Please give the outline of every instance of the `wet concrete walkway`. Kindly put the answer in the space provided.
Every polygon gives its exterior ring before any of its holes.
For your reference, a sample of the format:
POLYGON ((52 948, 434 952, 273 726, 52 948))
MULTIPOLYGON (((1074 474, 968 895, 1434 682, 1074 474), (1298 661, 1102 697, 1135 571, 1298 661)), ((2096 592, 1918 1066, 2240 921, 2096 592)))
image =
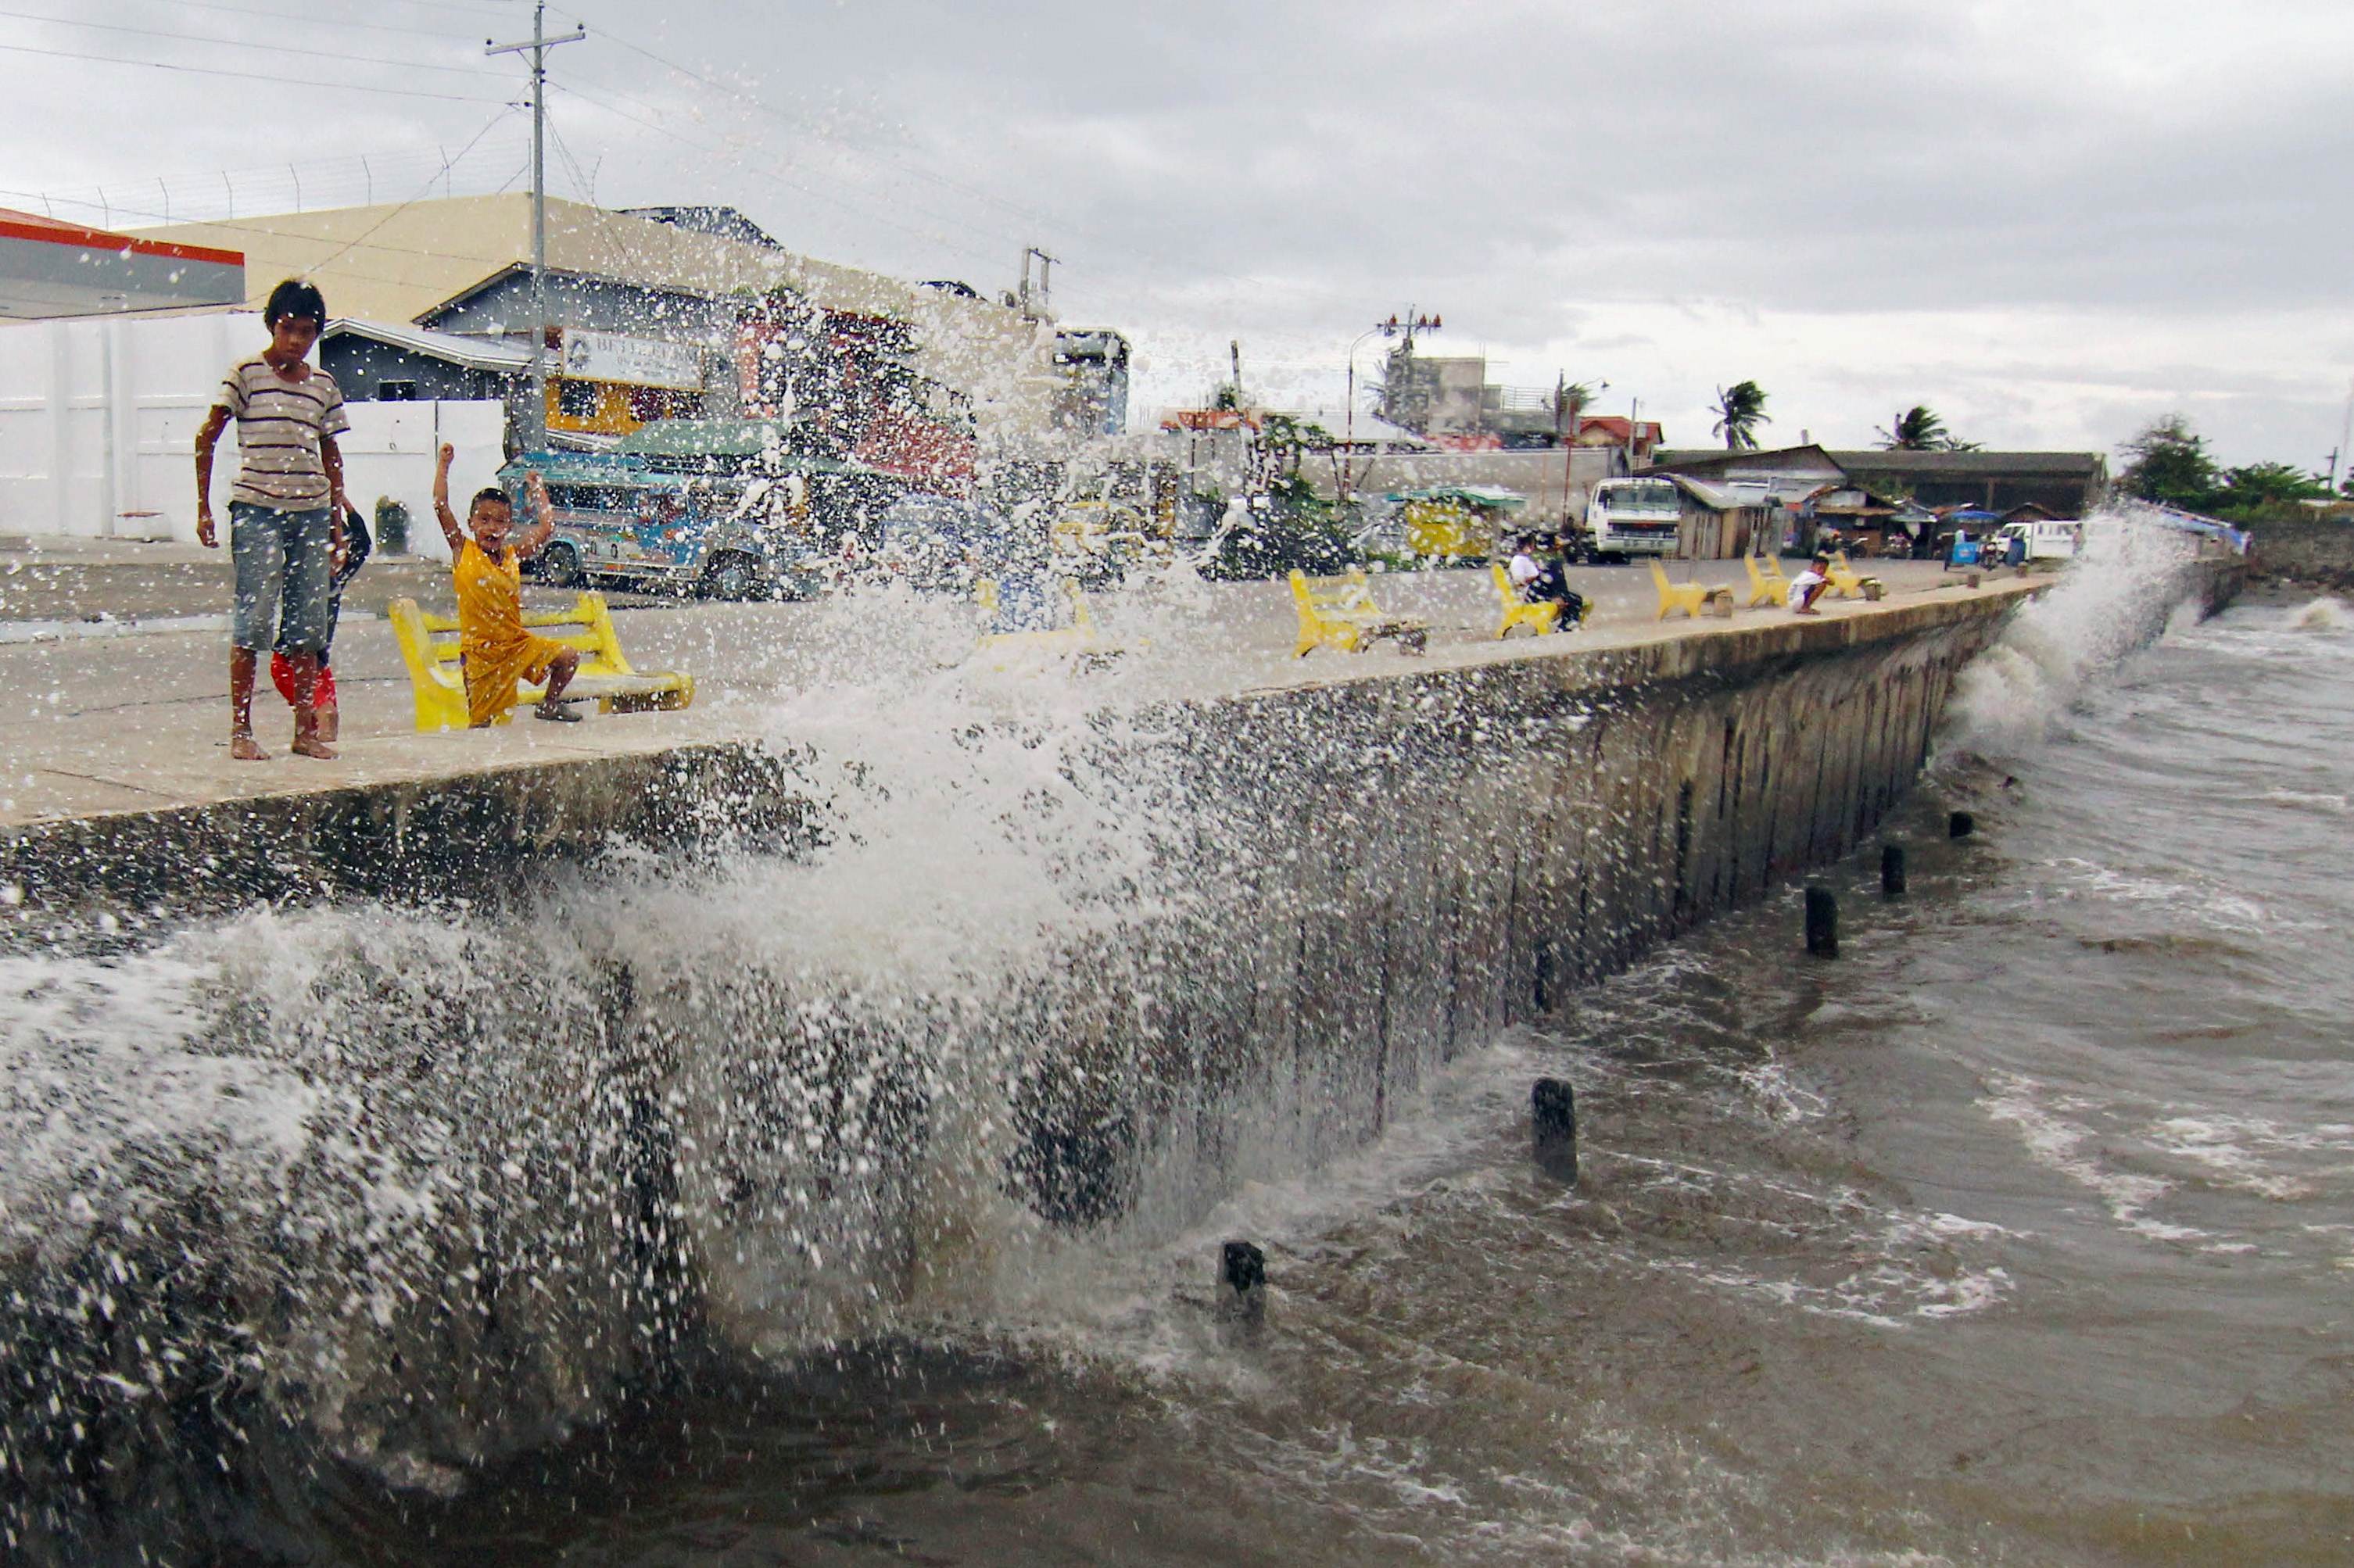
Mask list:
MULTIPOLYGON (((1044 672, 973 653, 970 621, 912 603, 726 604, 615 600, 621 642, 640 669, 686 669, 697 677, 698 699, 687 712, 590 717, 578 726, 517 721, 493 730, 422 735, 415 730, 408 683, 380 604, 402 591, 433 605, 447 569, 420 563, 370 566, 348 602, 334 660, 343 695, 343 758, 326 764, 289 756, 290 710, 266 686, 256 700, 257 730, 275 756, 266 764, 232 763, 227 748, 225 574, 211 560, 156 560, 124 565, 143 574, 146 623, 83 623, 114 581, 49 560, 41 590, 0 604, 0 832, 45 823, 449 779, 598 758, 650 758, 682 748, 790 734, 790 700, 811 685, 871 680, 926 680, 973 674, 977 705, 1018 712, 1044 672)), ((1182 595, 1111 594, 1091 599, 1107 640, 1129 651, 1087 676, 1125 700, 1203 699, 1358 677, 1713 636, 1794 620, 1785 609, 1737 609, 1733 619, 1656 620, 1649 573, 1638 567, 1581 569, 1575 585, 1596 607, 1586 627, 1571 635, 1495 642, 1498 602, 1486 569, 1376 577, 1383 609, 1430 623, 1429 652, 1416 659, 1385 644, 1356 657, 1325 651, 1293 658, 1294 615, 1283 583, 1196 585, 1182 595)), ((1887 614, 1934 601, 2013 595, 2033 585, 1994 577, 1975 591, 1932 563, 1888 562, 1869 568, 1889 584, 1887 600, 1826 603, 1826 623, 1887 614)), ((1745 604, 1744 575, 1738 562, 1677 563, 1676 578, 1734 585, 1745 604)), ((146 547, 193 556, 189 546, 146 547)))

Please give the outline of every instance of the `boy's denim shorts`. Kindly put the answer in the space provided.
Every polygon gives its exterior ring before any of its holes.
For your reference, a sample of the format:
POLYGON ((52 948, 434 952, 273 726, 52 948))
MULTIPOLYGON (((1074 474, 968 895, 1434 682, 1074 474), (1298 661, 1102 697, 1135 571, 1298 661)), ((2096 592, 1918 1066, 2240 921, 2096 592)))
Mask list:
POLYGON ((257 652, 279 648, 294 654, 323 652, 330 630, 333 519, 328 508, 292 513, 238 502, 230 506, 230 544, 235 573, 235 597, 232 613, 232 646, 257 652))

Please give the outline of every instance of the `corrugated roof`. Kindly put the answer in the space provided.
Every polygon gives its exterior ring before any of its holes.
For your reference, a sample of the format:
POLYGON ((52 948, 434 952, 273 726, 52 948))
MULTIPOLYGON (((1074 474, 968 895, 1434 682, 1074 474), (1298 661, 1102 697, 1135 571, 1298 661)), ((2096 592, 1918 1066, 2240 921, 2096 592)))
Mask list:
POLYGON ((2105 471, 2105 456, 2099 452, 2040 450, 2012 451, 1930 451, 1898 450, 1835 450, 1828 455, 1850 472, 1861 476, 1905 475, 1925 478, 1999 478, 2031 474, 2085 478, 2105 471))
POLYGON ((463 367, 503 374, 518 373, 527 369, 532 360, 528 348, 496 338, 456 334, 400 323, 340 318, 331 321, 321 335, 322 341, 340 335, 358 336, 463 367))
MULTIPOLYGON (((281 279, 304 276, 320 285, 332 313, 371 321, 411 321, 509 268, 527 264, 532 257, 529 195, 514 193, 245 217, 141 230, 141 238, 238 249, 245 253, 249 300, 258 306, 281 279)), ((648 287, 716 295, 787 285, 827 308, 899 315, 915 311, 1013 314, 991 304, 922 291, 895 279, 584 204, 550 197, 546 205, 548 268, 648 287)))

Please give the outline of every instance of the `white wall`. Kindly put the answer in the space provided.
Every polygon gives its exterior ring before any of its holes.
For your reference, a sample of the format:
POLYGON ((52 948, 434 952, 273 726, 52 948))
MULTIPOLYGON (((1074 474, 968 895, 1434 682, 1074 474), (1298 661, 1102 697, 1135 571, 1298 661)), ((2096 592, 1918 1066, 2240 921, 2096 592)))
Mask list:
MULTIPOLYGON (((267 342, 257 313, 220 312, 163 316, 23 323, 0 326, 0 535, 195 540, 194 437, 227 367, 267 342)), ((349 405, 354 429, 342 440, 348 493, 365 512, 382 495, 406 502, 412 514, 411 547, 446 555, 430 512, 430 488, 436 446, 446 440, 460 449, 451 488, 461 497, 492 482, 502 457, 504 408, 493 401, 349 405)), ((233 431, 223 440, 215 474, 215 511, 223 514, 237 462, 233 431)))

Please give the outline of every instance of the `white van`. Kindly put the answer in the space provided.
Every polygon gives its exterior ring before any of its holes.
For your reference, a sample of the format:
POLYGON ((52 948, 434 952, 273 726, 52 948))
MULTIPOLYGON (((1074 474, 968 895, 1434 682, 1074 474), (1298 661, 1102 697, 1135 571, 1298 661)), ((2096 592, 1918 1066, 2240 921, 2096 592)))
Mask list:
POLYGON ((1672 482, 1660 477, 1610 478, 1596 482, 1587 504, 1587 554, 1597 559, 1623 559, 1635 556, 1674 556, 1680 544, 1682 494, 1672 482))
POLYGON ((2011 540, 2025 539, 2024 559, 2073 559, 2085 547, 2088 525, 2077 519, 2049 520, 2023 520, 2005 524, 1995 535, 1988 547, 1996 562, 2009 560, 2011 540))

